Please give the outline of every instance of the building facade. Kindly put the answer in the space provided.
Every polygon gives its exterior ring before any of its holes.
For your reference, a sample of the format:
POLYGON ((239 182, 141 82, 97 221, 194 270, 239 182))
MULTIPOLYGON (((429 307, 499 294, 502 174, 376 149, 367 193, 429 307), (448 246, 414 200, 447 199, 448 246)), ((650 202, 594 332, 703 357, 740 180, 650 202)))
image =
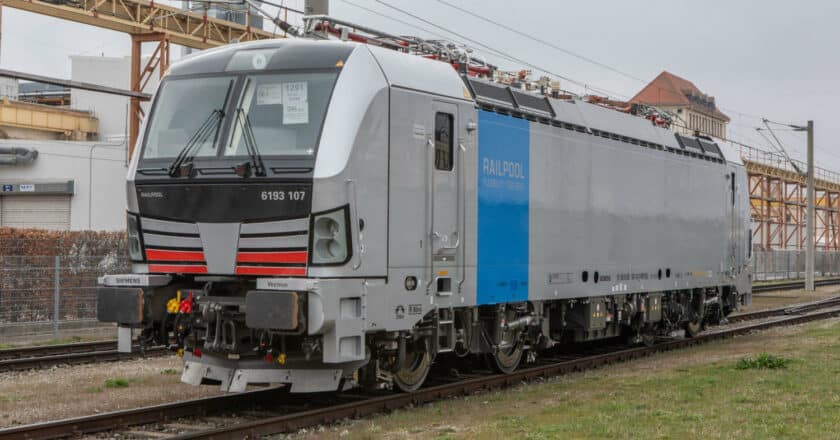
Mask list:
MULTIPOLYGON (((77 89, 71 89, 70 94, 71 107, 78 110, 86 111, 97 117, 99 122, 98 133, 98 140, 106 142, 122 142, 128 137, 128 122, 129 98, 121 96, 77 89)), ((130 89, 130 75, 131 61, 130 57, 116 57, 84 56, 71 56, 71 80, 128 90, 130 89)), ((143 91, 150 94, 156 89, 159 82, 159 74, 156 70, 150 77, 149 81, 143 91)), ((144 112, 148 112, 148 103, 141 103, 144 112)))
POLYGON ((126 144, 115 143, 18 140, 0 140, 0 220, 0 227, 35 228, 58 230, 93 230, 115 231, 125 229, 126 196, 124 183, 127 173, 126 144))
POLYGON ((696 132, 705 135, 726 140, 727 124, 731 119, 718 109, 714 97, 704 93, 692 82, 666 71, 664 71, 646 86, 629 101, 633 103, 655 106, 676 116, 674 123, 671 125, 674 131, 690 136, 696 132))

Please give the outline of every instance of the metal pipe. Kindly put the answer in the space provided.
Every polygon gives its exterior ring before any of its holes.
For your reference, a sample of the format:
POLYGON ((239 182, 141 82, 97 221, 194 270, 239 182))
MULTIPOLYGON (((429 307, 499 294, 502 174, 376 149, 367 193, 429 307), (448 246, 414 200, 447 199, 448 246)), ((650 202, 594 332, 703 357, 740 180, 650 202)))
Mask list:
POLYGON ((815 290, 814 282, 815 250, 815 207, 814 174, 814 130, 813 121, 809 120, 807 123, 807 188, 806 235, 805 291, 812 292, 815 290))
POLYGON ((532 314, 527 316, 523 317, 510 322, 505 323, 503 327, 505 331, 526 327, 531 324, 535 317, 532 314))
POLYGON ((0 165, 10 165, 15 166, 28 164, 35 161, 39 154, 37 150, 20 147, 8 147, 0 146, 0 165))
POLYGON ((11 78, 37 82, 71 88, 107 94, 131 97, 143 101, 147 101, 151 99, 151 95, 139 92, 135 92, 127 90, 71 80, 67 80, 39 75, 31 74, 4 69, 0 69, 0 77, 7 77, 11 78))

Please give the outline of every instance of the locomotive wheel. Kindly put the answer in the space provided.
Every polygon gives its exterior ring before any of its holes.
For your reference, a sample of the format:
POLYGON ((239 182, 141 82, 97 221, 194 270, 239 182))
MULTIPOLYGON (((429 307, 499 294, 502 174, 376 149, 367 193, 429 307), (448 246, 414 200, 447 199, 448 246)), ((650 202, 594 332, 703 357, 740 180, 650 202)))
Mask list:
POLYGON ((497 371, 508 375, 517 369, 520 363, 524 352, 523 344, 520 337, 522 331, 512 330, 503 332, 502 337, 502 343, 506 343, 511 346, 504 348, 500 348, 494 353, 487 354, 486 356, 491 367, 497 371))
POLYGON ((696 337, 704 328, 705 306, 705 292, 701 291, 693 296, 691 304, 694 316, 692 320, 686 323, 685 328, 686 334, 690 337, 696 337))
POLYGON ((490 363, 493 368, 498 371, 505 374, 510 374, 517 369, 523 356, 524 350, 521 343, 517 343, 514 347, 507 349, 500 349, 494 354, 488 354, 487 356, 490 363))
POLYGON ((432 357, 428 350, 428 346, 425 342, 413 344, 413 349, 406 353, 406 358, 403 366, 393 374, 393 380, 398 389, 404 392, 410 392, 415 391, 420 388, 428 375, 432 364, 432 357))

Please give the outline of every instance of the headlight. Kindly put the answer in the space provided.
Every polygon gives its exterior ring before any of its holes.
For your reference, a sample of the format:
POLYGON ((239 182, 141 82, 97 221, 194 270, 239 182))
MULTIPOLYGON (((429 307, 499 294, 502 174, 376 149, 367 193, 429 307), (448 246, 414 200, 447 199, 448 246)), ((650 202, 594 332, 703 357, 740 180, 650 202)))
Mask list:
POLYGON ((346 263, 350 257, 349 245, 350 241, 350 233, 348 229, 349 219, 349 210, 345 207, 333 211, 317 214, 313 216, 311 232, 312 254, 311 261, 313 265, 336 265, 346 263))
POLYGON ((133 261, 144 261, 144 256, 143 247, 140 233, 139 220, 136 215, 129 213, 127 216, 127 223, 128 245, 130 259, 133 261))

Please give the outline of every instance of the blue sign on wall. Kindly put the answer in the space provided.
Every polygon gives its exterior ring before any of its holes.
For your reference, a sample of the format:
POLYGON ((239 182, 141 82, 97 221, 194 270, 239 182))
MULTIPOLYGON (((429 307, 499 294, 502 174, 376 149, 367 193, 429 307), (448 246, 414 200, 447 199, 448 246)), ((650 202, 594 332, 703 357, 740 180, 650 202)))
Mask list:
POLYGON ((14 190, 14 185, 8 184, 3 184, 2 187, 2 192, 13 192, 14 190))
POLYGON ((514 301, 524 301, 528 299, 529 227, 529 159, 530 138, 528 121, 481 110, 479 114, 478 157, 478 209, 477 304, 490 304, 514 301))

